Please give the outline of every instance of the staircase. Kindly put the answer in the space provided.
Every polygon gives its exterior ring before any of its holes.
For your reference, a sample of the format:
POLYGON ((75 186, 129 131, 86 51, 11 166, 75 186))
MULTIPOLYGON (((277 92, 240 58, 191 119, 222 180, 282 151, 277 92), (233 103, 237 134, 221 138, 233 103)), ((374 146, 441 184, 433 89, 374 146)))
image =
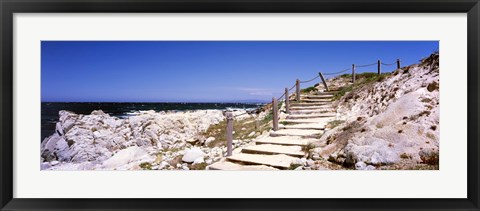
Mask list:
POLYGON ((279 130, 271 132, 269 136, 255 141, 255 145, 248 146, 241 148, 241 152, 228 157, 223 161, 212 164, 208 166, 208 170, 282 170, 289 169, 293 161, 299 158, 308 157, 308 145, 313 142, 317 141, 320 136, 324 133, 325 125, 335 117, 336 113, 332 106, 333 92, 316 92, 316 93, 301 95, 300 102, 290 101, 290 110, 285 119, 280 119, 279 124, 279 130))

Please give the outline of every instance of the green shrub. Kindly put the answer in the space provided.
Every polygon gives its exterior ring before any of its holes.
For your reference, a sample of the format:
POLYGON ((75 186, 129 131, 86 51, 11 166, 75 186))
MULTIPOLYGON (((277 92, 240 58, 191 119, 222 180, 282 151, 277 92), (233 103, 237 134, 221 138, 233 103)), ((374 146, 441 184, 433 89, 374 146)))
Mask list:
POLYGON ((143 170, 152 170, 152 165, 151 164, 147 162, 144 162, 139 165, 143 170))
POLYGON ((301 89, 301 92, 304 93, 308 93, 312 91, 318 91, 318 89, 316 87, 312 86, 310 87, 308 87, 304 89, 301 89))

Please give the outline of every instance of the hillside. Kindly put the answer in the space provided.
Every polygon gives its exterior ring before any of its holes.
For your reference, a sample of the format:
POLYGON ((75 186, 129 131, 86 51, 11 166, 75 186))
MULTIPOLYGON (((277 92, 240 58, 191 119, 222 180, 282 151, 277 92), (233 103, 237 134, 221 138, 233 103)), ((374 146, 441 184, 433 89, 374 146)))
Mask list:
POLYGON ((439 155, 439 68, 439 56, 437 52, 422 60, 419 64, 411 65, 380 76, 370 73, 358 74, 355 86, 351 82, 351 75, 344 75, 328 80, 329 88, 338 90, 335 99, 334 106, 337 112, 337 119, 327 124, 329 128, 315 144, 315 148, 310 150, 310 157, 325 160, 342 165, 348 168, 363 169, 438 169, 439 155))

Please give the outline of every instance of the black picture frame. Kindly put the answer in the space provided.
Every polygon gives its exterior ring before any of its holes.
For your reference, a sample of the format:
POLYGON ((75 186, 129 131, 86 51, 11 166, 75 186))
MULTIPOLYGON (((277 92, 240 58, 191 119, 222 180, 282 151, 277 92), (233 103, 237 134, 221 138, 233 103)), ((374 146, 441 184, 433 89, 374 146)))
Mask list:
POLYGON ((0 126, 0 153, 1 159, 0 174, 1 178, 0 185, 0 204, 1 210, 63 210, 71 209, 84 210, 118 210, 122 209, 145 210, 221 210, 229 209, 236 210, 268 210, 272 209, 289 210, 321 209, 326 210, 371 210, 375 209, 390 210, 479 210, 479 147, 478 140, 480 131, 478 127, 479 89, 479 18, 480 6, 477 0, 355 0, 244 0, 91 0, 87 1, 71 0, 0 0, 1 14, 1 76, 0 95, 1 101, 0 126), (247 199, 85 199, 69 199, 13 198, 13 130, 13 90, 13 13, 116 13, 119 12, 126 13, 201 13, 205 12, 218 13, 245 13, 249 12, 284 13, 411 13, 468 13, 468 150, 468 197, 464 199, 247 199))

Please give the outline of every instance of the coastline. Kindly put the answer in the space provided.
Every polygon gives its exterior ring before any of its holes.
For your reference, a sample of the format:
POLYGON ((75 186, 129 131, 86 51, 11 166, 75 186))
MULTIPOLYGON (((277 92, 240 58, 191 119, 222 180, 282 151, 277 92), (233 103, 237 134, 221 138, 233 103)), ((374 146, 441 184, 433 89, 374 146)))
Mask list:
MULTIPOLYGON (((224 111, 217 109, 208 109, 192 111, 138 111, 125 118, 118 117, 107 114, 101 110, 95 110, 86 115, 63 110, 59 112, 59 120, 56 124, 54 133, 41 142, 41 170, 140 170, 143 163, 152 163, 159 164, 153 168, 170 169, 186 169, 193 164, 201 163, 208 164, 218 161, 226 154, 226 146, 207 147, 208 143, 213 141, 211 137, 205 137, 205 133, 209 127, 225 120, 224 111), (194 163, 194 160, 177 165, 179 157, 183 156, 188 151, 198 154, 206 155, 203 161, 198 160, 194 163)), ((230 109, 236 114, 244 113, 249 109, 230 109)), ((258 116, 257 114, 243 115, 249 117, 258 116)), ((151 169, 151 165, 144 168, 151 169)))
POLYGON ((71 111, 77 114, 87 115, 96 110, 102 110, 103 112, 115 117, 124 118, 134 115, 140 111, 154 110, 158 112, 162 111, 169 112, 194 111, 197 110, 208 110, 212 109, 217 110, 234 109, 238 110, 256 108, 264 105, 264 103, 240 103, 227 102, 221 103, 217 102, 207 103, 196 103, 174 102, 159 102, 155 103, 151 102, 42 102, 41 115, 41 126, 42 130, 40 142, 55 132, 55 125, 58 121, 59 117, 59 111, 64 110, 71 111))

